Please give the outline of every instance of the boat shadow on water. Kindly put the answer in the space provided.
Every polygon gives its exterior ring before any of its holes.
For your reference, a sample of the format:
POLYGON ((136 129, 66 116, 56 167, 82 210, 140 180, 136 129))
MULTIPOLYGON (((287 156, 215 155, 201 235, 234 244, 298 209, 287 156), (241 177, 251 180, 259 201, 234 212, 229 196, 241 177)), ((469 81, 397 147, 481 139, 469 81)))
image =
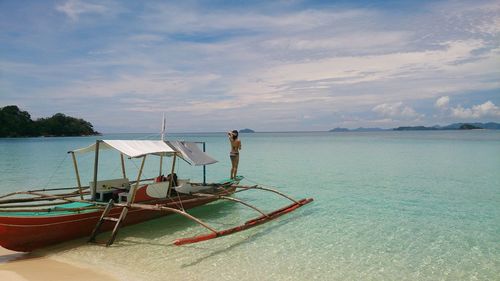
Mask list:
MULTIPOLYGON (((127 227, 122 229, 116 243, 110 246, 114 248, 127 247, 131 245, 140 244, 158 246, 174 246, 170 240, 164 243, 158 242, 152 242, 159 240, 163 237, 170 236, 174 239, 181 237, 175 237, 174 233, 181 231, 193 226, 202 231, 208 231, 194 222, 179 215, 170 215, 127 227), (140 238, 140 241, 138 241, 132 238, 140 238)), ((189 210, 190 214, 207 222, 219 221, 216 225, 230 225, 221 223, 220 220, 232 214, 238 213, 240 209, 236 202, 228 201, 221 201, 197 207, 189 210)), ((104 232, 103 236, 109 235, 109 232, 104 232)))
MULTIPOLYGON (((179 215, 175 214, 161 217, 137 224, 131 225, 123 228, 120 232, 115 243, 109 247, 105 247, 104 245, 88 243, 88 237, 76 239, 26 253, 17 253, 7 256, 0 257, 0 262, 4 259, 10 261, 17 259, 24 259, 39 258, 45 256, 56 255, 59 253, 70 251, 78 247, 98 247, 104 250, 109 249, 127 248, 136 245, 146 245, 167 247, 174 246, 171 241, 163 242, 153 242, 159 240, 163 237, 170 236, 191 226, 197 226, 193 222, 179 215)), ((218 220, 230 214, 237 213, 239 207, 237 203, 229 201, 221 201, 197 207, 190 210, 189 213, 207 221, 218 220)), ((97 235, 97 240, 106 240, 110 234, 110 230, 97 235)), ((204 229, 200 227, 200 232, 204 229)))

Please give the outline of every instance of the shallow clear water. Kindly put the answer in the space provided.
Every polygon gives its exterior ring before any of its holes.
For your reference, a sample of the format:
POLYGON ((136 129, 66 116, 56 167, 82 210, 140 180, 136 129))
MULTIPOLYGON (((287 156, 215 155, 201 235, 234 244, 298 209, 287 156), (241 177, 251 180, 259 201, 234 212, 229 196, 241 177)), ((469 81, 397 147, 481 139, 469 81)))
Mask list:
MULTIPOLYGON (((121 229, 116 244, 109 248, 85 244, 83 239, 52 247, 41 252, 67 262, 86 263, 115 274, 125 280, 281 280, 500 280, 500 131, 447 131, 439 132, 315 133, 259 133, 242 135, 243 148, 240 161, 240 173, 249 179, 244 184, 259 183, 275 187, 297 198, 314 197, 314 202, 273 222, 230 236, 191 245, 178 247, 168 245, 174 239, 205 233, 203 229, 176 215, 121 229)), ((77 138, 0 139, 0 193, 22 189, 76 185, 71 160, 66 151, 91 144, 95 138, 77 138)), ((220 202, 195 209, 191 212, 221 229, 240 224, 258 214, 232 202, 220 202)), ((224 134, 171 134, 169 139, 203 140, 207 142, 207 151, 221 162, 207 168, 209 182, 228 177, 230 166, 227 140, 224 134)), ((289 203, 271 194, 253 191, 238 193, 238 197, 269 211, 289 203)), ((117 154, 108 153, 103 163, 102 176, 119 177, 121 173, 117 154)), ((87 184, 92 171, 93 154, 78 158, 83 180, 87 184)), ((182 163, 176 173, 194 180, 202 180, 202 170, 182 163)), ((150 160, 145 176, 156 176, 158 160, 150 160)), ((127 165, 128 176, 133 179, 140 163, 136 161, 127 165)), ((111 135, 104 138, 129 139, 149 138, 144 135, 111 135)))

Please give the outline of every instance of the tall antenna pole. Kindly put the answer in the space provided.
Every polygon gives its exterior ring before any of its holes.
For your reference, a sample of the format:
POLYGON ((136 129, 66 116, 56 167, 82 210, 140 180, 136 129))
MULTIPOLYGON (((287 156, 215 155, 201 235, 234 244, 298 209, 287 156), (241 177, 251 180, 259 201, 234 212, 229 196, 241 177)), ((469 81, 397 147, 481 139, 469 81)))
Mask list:
POLYGON ((164 141, 164 139, 166 124, 165 113, 163 113, 162 125, 161 136, 161 140, 164 141))
MULTIPOLYGON (((165 129, 166 126, 165 113, 163 113, 162 125, 161 134, 161 141, 164 141, 165 129)), ((160 163, 159 176, 162 176, 163 156, 160 156, 160 163)))

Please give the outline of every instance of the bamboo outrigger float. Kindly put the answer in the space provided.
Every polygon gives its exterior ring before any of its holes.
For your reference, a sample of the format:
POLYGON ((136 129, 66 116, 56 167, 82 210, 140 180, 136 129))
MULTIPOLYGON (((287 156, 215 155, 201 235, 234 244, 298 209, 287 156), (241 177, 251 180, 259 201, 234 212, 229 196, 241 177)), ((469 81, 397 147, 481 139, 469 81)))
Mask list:
POLYGON ((311 202, 313 198, 296 200, 276 190, 259 186, 239 186, 242 177, 222 181, 218 183, 206 183, 204 178, 202 183, 190 183, 189 180, 177 179, 174 173, 177 157, 182 159, 193 165, 203 166, 217 162, 198 147, 198 143, 186 142, 123 140, 97 140, 95 144, 69 152, 72 157, 75 171, 77 186, 68 188, 58 188, 16 192, 0 196, 0 246, 15 251, 29 251, 76 238, 88 236, 90 242, 96 242, 96 236, 101 232, 112 230, 110 237, 105 242, 106 246, 113 244, 121 226, 134 224, 171 214, 178 214, 209 230, 208 234, 175 240, 172 244, 179 245, 199 242, 232 234, 265 223, 311 202), (207 223, 189 214, 186 210, 219 200, 226 200, 238 203, 257 212, 259 216, 238 226, 222 230, 218 230, 207 223), (270 192, 292 201, 289 205, 268 213, 231 195, 248 190, 261 190, 270 192), (101 149, 116 149, 120 154, 121 178, 100 180, 99 175, 99 158, 101 149), (76 156, 80 153, 95 152, 93 180, 88 186, 82 186, 76 156), (160 157, 159 177, 142 179, 146 159, 152 156, 160 157), (136 180, 130 181, 127 177, 124 157, 142 159, 136 180), (164 177, 162 173, 163 157, 172 157, 172 164, 169 177, 164 177))

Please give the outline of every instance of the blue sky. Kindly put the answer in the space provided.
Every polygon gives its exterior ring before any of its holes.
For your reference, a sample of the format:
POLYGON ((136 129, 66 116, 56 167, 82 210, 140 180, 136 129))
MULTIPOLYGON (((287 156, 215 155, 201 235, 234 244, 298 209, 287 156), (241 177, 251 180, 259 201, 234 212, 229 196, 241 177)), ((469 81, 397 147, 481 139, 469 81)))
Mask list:
POLYGON ((402 125, 427 125, 469 122, 500 121, 500 1, 171 1, 4 1, 0 3, 0 106, 15 104, 30 112, 34 118, 50 116, 57 112, 86 119, 102 132, 155 132, 159 130, 162 113, 166 114, 168 132, 222 131, 248 127, 260 131, 327 130, 336 127, 394 127, 402 125))

